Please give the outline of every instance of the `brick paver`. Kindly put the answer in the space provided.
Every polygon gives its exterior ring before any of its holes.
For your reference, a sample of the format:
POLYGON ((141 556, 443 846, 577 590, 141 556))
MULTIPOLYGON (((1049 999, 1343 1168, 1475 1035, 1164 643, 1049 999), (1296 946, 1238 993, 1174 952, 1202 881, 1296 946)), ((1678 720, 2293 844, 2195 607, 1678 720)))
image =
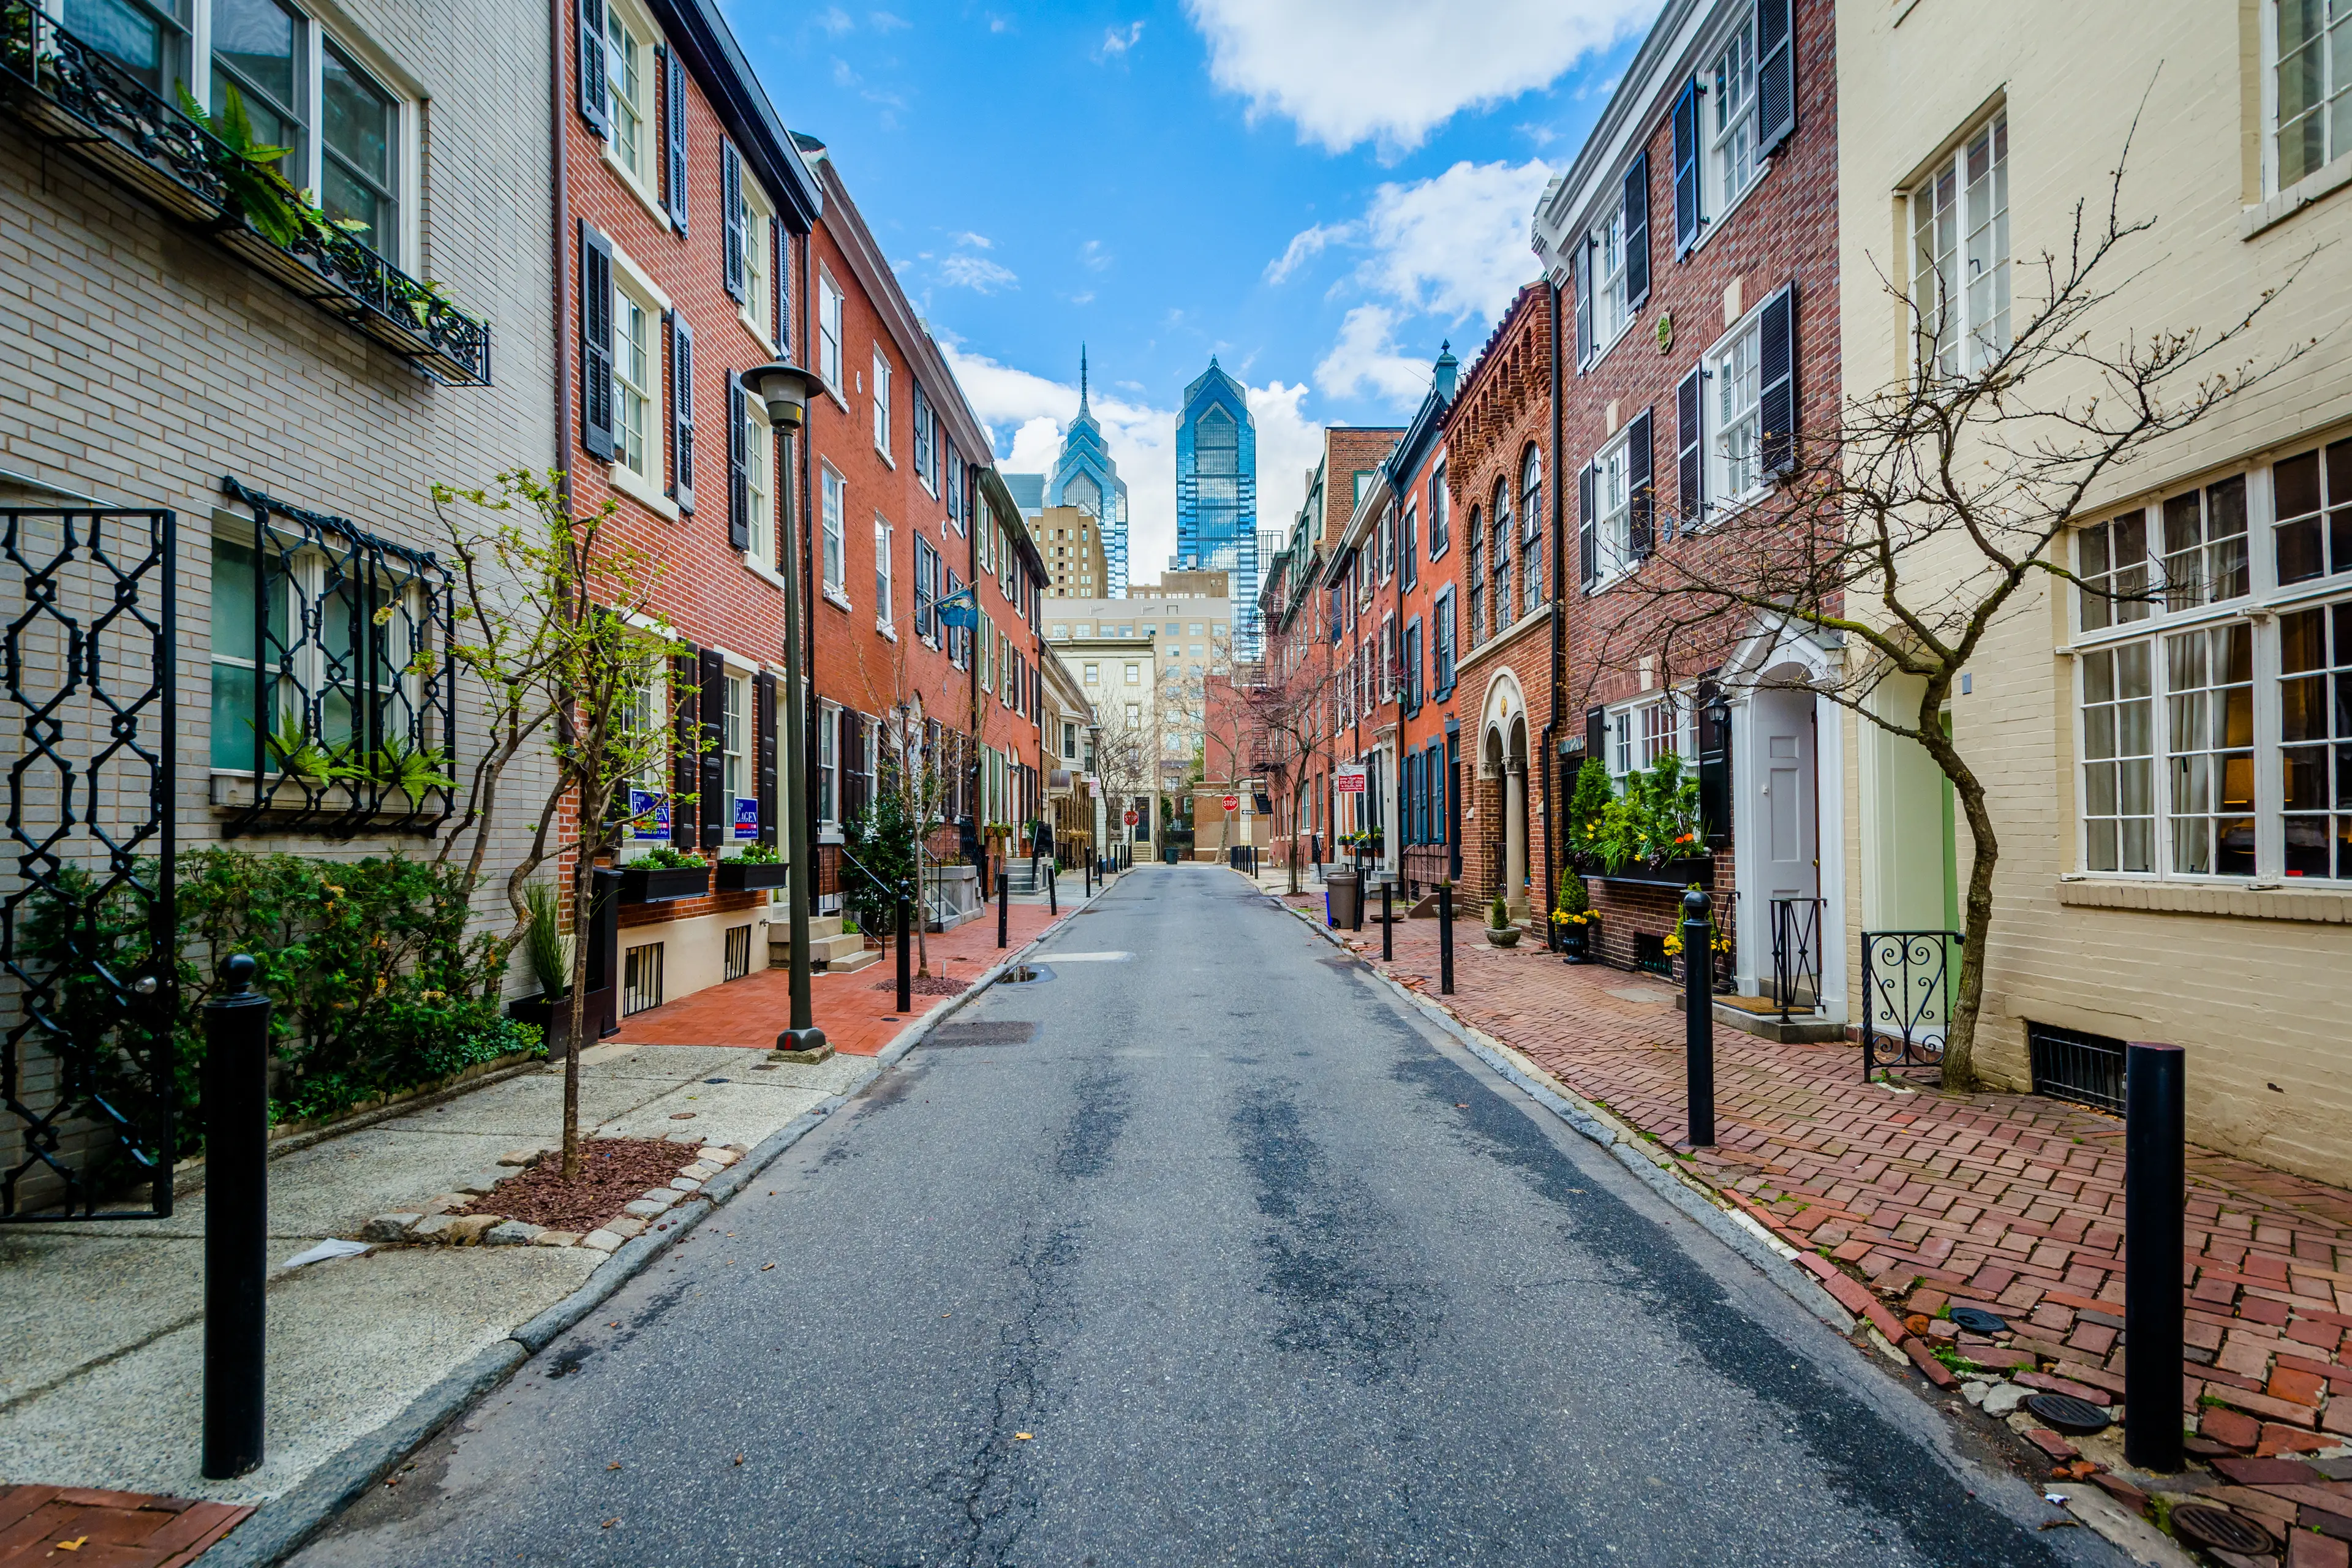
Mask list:
POLYGON ((47 1486, 0 1486, 0 1568, 36 1564, 72 1564, 76 1568, 178 1568, 190 1563, 254 1510, 249 1507, 131 1493, 47 1486))
MULTIPOLYGON (((1688 1169, 1790 1241, 1822 1272, 1894 1321, 1889 1339, 1957 1338, 1959 1353, 1984 1365, 2009 1361, 2021 1376, 2115 1404, 2122 1394, 2123 1121, 2048 1098, 2000 1093, 1946 1094, 1926 1080, 1912 1093, 1862 1082, 1857 1045, 1777 1045, 1724 1027, 1716 1032, 1717 1147, 1685 1152, 1688 1169), (1948 1304, 1981 1304, 2012 1325, 2005 1346, 1959 1334, 1935 1315, 1948 1304)), ((2182 1276, 2188 1318, 2183 1408, 2198 1417, 2200 1451, 2279 1456, 2344 1446, 2352 1433, 2352 1194, 2191 1145, 2182 1276)), ((1683 1016, 1664 983, 1611 969, 1568 965, 1538 945, 1495 950, 1466 921, 1456 925, 1454 1015, 1520 1051, 1567 1087, 1668 1144, 1685 1136, 1683 1016)), ((1436 922, 1400 921, 1391 974, 1433 998, 1437 989, 1436 922)), ((1349 942, 1377 962, 1381 935, 1370 925, 1349 942)), ((1320 918, 1320 894, 1287 900, 1320 918)))
MULTIPOLYGON (((759 972, 622 1019, 619 1043, 720 1046, 772 1049, 778 1034, 790 1026, 789 971, 781 966, 759 972)), ((914 1013, 897 1014, 895 988, 875 988, 895 981, 895 952, 886 952, 882 962, 853 973, 812 975, 811 998, 814 1022, 839 1052, 856 1055, 877 1055, 910 1023, 953 1001, 953 996, 913 996, 914 1013)), ((996 948, 997 920, 992 907, 981 918, 925 940, 931 975, 969 981, 1071 914, 1068 901, 1058 918, 1049 916, 1045 904, 1014 900, 1008 909, 1008 948, 996 948)))

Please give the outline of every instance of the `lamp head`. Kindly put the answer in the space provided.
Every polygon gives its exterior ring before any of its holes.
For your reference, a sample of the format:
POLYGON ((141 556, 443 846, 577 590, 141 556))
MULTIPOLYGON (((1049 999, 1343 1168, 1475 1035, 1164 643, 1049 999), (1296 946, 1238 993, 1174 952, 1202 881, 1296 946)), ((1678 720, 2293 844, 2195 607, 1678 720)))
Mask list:
POLYGON ((788 363, 774 362, 743 372, 740 378, 745 388, 765 405, 771 423, 781 428, 797 429, 804 424, 808 399, 814 379, 809 373, 788 363))

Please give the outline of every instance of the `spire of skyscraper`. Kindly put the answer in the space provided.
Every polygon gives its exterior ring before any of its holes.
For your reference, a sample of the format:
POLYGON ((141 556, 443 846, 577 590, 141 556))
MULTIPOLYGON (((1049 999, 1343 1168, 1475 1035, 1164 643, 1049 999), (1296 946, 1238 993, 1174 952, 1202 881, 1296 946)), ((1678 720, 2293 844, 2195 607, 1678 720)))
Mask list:
POLYGON ((1081 395, 1080 416, 1085 416, 1088 412, 1088 383, 1087 362, 1086 346, 1082 341, 1081 360, 1081 395))

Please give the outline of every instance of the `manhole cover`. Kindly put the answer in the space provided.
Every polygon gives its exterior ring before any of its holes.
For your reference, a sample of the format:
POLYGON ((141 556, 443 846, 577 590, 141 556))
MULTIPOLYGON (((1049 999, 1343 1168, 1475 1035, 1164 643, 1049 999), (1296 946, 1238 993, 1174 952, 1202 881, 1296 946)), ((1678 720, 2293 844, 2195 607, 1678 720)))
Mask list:
POLYGON ((2006 1331, 2009 1325, 2004 1320, 1990 1312, 1974 1307, 1953 1307, 1949 1312, 1950 1321, 1961 1328, 1974 1333, 1990 1334, 2006 1331))
POLYGON ((2028 1396, 2023 1402, 2027 1409, 2054 1430, 2070 1435, 2083 1435, 2098 1432, 2112 1424, 2105 1408, 2075 1396, 2058 1393, 2045 1392, 2028 1396))
POLYGON ((996 983, 1002 985, 1025 985, 1053 980, 1054 974, 1050 967, 1041 964, 1023 964, 1011 969, 996 983))
POLYGON ((2246 1554, 2267 1554, 2274 1549, 2274 1542, 2265 1531, 2231 1511, 2208 1505, 2195 1504, 2175 1507, 2169 1516, 2176 1534, 2197 1546, 2246 1554))
POLYGON ((936 1047, 992 1047, 1023 1044, 1034 1038, 1038 1026, 1033 1021, 1005 1020, 1002 1021, 978 1021, 943 1026, 932 1033, 929 1043, 936 1047))

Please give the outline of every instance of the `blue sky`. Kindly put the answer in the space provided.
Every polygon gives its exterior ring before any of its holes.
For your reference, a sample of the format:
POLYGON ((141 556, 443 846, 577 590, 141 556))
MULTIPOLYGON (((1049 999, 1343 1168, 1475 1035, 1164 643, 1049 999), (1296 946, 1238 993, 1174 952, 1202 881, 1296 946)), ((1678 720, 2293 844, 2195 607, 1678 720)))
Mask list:
POLYGON ((950 353, 966 393, 1012 468, 1044 468, 1076 404, 1078 343, 1089 347, 1095 404, 1130 489, 1137 577, 1154 576, 1173 542, 1173 408, 1213 353, 1249 386, 1260 432, 1260 525, 1288 521, 1323 424, 1401 422, 1419 401, 1442 338, 1467 360, 1516 287, 1537 274, 1526 238, 1535 195, 1576 151, 1656 7, 1656 0, 1171 0, 1167 4, 761 5, 733 0, 730 18, 786 122, 825 142, 907 289, 950 353))

